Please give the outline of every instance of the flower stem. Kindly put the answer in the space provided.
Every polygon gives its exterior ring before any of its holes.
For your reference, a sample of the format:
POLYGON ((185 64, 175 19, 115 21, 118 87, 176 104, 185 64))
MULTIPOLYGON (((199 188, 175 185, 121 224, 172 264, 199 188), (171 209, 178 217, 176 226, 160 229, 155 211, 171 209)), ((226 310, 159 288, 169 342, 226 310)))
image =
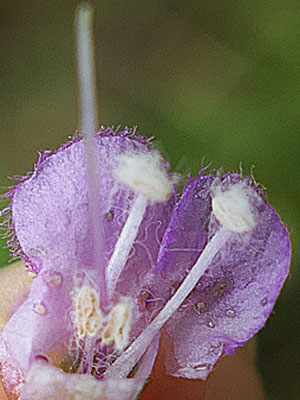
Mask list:
POLYGON ((130 371, 136 364, 147 348, 155 335, 180 306, 196 285, 209 266, 213 258, 224 245, 232 234, 230 231, 222 227, 208 243, 196 262, 174 295, 151 323, 130 346, 116 361, 107 371, 105 375, 107 377, 126 377, 130 371))

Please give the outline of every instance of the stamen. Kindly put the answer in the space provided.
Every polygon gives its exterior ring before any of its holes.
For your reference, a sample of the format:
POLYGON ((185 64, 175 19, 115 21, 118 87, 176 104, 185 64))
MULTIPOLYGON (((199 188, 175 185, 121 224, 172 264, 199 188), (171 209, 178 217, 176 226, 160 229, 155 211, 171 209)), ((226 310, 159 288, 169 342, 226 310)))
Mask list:
POLYGON ((224 189, 220 186, 218 186, 213 190, 212 203, 213 212, 220 223, 232 231, 238 233, 248 232, 256 226, 255 216, 249 198, 250 197, 260 200, 254 189, 241 182, 240 183, 232 184, 224 189))
POLYGON ((106 274, 109 293, 112 294, 117 284, 120 275, 125 265, 129 255, 130 251, 138 233, 139 228, 144 216, 148 201, 144 196, 140 195, 136 198, 130 213, 117 242, 113 253, 111 257, 108 265, 106 274))
POLYGON ((180 306, 196 285, 210 264, 213 258, 229 239, 232 234, 230 231, 225 228, 221 228, 210 241, 207 245, 183 282, 172 298, 168 301, 166 305, 152 322, 117 360, 106 372, 105 377, 126 377, 135 364, 136 364, 152 341, 155 335, 180 306))
POLYGON ((136 238, 146 210, 148 203, 167 201, 171 194, 172 190, 173 182, 161 165, 161 158, 158 152, 128 152, 120 156, 117 160, 118 164, 115 171, 116 176, 122 184, 130 187, 136 193, 136 198, 124 227, 118 240, 106 270, 106 274, 108 285, 108 289, 111 295, 117 284, 120 275, 125 265, 134 242, 136 238))
POLYGON ((129 338, 131 325, 132 315, 131 308, 129 304, 124 302, 116 305, 111 311, 108 317, 108 323, 103 333, 102 339, 102 343, 106 345, 114 344, 116 351, 120 353, 128 346, 129 342, 129 338))
POLYGON ((121 155, 118 160, 118 165, 116 171, 115 171, 118 178, 124 183, 132 188, 132 190, 146 197, 151 201, 167 201, 171 195, 173 183, 173 179, 168 176, 163 168, 161 156, 158 152, 150 152, 146 153, 138 152, 130 152, 121 155))
POLYGON ((75 309, 75 323, 77 326, 77 335, 79 339, 86 337, 86 336, 93 337, 99 332, 103 325, 103 317, 100 308, 100 303, 99 296, 95 289, 87 285, 83 285, 80 289, 76 298, 75 309))

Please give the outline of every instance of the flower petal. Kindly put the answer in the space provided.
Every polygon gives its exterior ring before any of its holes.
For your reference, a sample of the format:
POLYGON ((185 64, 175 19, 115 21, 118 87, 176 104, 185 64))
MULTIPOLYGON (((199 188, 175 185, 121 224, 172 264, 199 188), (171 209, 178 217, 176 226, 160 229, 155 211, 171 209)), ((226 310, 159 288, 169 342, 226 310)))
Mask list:
MULTIPOLYGON (((238 175, 228 175, 222 178, 201 177, 195 180, 188 186, 167 230, 163 241, 156 271, 160 276, 160 286, 156 286, 155 295, 167 299, 164 294, 176 289, 197 258, 194 248, 198 247, 198 254, 212 236, 218 232, 220 225, 212 209, 212 199, 218 186, 223 194, 229 188, 239 189, 237 185, 242 185, 240 189, 246 191, 255 222, 255 227, 243 232, 232 231, 230 238, 216 255, 198 284, 166 325, 165 329, 173 344, 173 352, 169 353, 167 364, 168 372, 176 376, 205 379, 215 363, 226 353, 232 354, 262 328, 271 312, 284 282, 288 274, 291 257, 289 235, 273 208, 269 206, 262 195, 248 182, 242 181, 238 175), (202 206, 198 207, 197 200, 202 206), (194 239, 190 232, 194 232, 194 239)), ((235 216, 248 211, 237 206, 233 209, 235 216)), ((231 200, 224 205, 224 211, 231 207, 231 200)))
POLYGON ((73 283, 71 277, 65 274, 64 277, 59 273, 55 271, 43 271, 34 279, 30 293, 27 299, 17 310, 3 329, 2 336, 7 350, 14 360, 18 368, 25 372, 29 369, 30 364, 35 357, 41 355, 45 355, 58 344, 67 346, 69 338, 72 332, 71 320, 69 315, 72 304, 70 293, 73 283))
MULTIPOLYGON (((98 206, 97 216, 91 214, 87 180, 84 141, 79 139, 61 148, 58 152, 42 157, 33 174, 18 185, 12 193, 12 219, 16 234, 25 258, 37 273, 27 300, 18 309, 4 328, 2 345, 8 355, 2 358, 11 357, 20 375, 24 377, 39 356, 46 357, 59 346, 70 352, 74 342, 80 354, 80 372, 93 369, 95 375, 104 374, 103 367, 108 365, 108 356, 121 352, 137 335, 148 321, 146 308, 139 310, 139 294, 144 283, 145 276, 150 274, 155 264, 161 239, 170 219, 174 204, 173 181, 167 170, 167 163, 140 138, 125 133, 104 135, 103 131, 97 138, 97 151, 99 166, 99 180, 100 198, 96 199, 98 206), (97 243, 91 233, 94 223, 100 224, 102 234, 97 243), (102 298, 103 276, 108 288, 107 298, 102 298), (95 259, 94 246, 101 246, 101 259, 95 259), (111 331, 106 342, 103 338, 108 327, 111 331), (94 357, 102 353, 103 359, 96 362, 94 357), (123 334, 114 331, 119 326, 123 334)), ((153 353, 151 364, 156 356, 157 348, 153 353)))
MULTIPOLYGON (((12 202, 13 221, 16 233, 22 249, 37 271, 42 267, 47 260, 55 260, 56 264, 64 265, 71 260, 73 265, 89 265, 94 262, 91 258, 92 250, 91 224, 89 212, 89 203, 85 163, 84 144, 83 140, 75 140, 74 142, 62 147, 56 153, 46 157, 39 162, 32 176, 17 186, 13 193, 12 202)), ((118 183, 114 172, 117 167, 118 159, 120 155, 129 151, 143 152, 149 151, 145 145, 128 137, 113 136, 105 137, 98 136, 99 183, 101 198, 99 202, 99 223, 103 226, 104 254, 105 260, 108 260, 119 234, 134 195, 130 189, 118 183)))
POLYGON ((139 389, 143 382, 137 379, 115 379, 99 381, 93 376, 85 374, 68 374, 59 369, 52 366, 46 362, 41 360, 37 360, 32 365, 26 379, 26 384, 22 393, 20 400, 70 400, 74 399, 83 400, 97 400, 103 398, 111 400, 118 400, 121 398, 125 400, 131 399, 138 393, 139 389))

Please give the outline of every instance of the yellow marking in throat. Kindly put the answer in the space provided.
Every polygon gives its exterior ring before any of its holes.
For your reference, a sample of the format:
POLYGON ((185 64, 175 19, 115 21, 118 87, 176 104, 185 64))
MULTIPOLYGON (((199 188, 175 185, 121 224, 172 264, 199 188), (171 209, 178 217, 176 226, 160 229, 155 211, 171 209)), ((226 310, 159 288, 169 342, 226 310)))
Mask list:
POLYGON ((88 336, 92 337, 96 335, 103 326, 103 317, 100 308, 100 298, 98 292, 92 287, 88 285, 83 285, 80 289, 76 299, 75 308, 75 322, 77 326, 77 333, 79 338, 82 338, 88 336))
POLYGON ((102 339, 102 343, 107 345, 114 344, 115 348, 117 352, 121 352, 128 346, 130 337, 130 332, 132 317, 132 313, 131 308, 129 304, 124 302, 120 302, 112 309, 108 317, 108 322, 103 333, 102 339))

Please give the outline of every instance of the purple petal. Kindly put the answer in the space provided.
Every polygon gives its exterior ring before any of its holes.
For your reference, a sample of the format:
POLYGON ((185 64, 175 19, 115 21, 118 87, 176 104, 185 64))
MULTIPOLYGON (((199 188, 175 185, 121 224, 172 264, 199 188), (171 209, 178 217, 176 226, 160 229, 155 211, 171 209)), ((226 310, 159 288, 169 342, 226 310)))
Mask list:
MULTIPOLYGON (((40 269, 45 261, 50 258, 55 260, 56 264, 64 265, 67 260, 78 265, 87 265, 94 261, 90 259, 92 239, 89 234, 90 230, 89 210, 84 152, 84 144, 82 140, 78 140, 73 143, 63 147, 56 153, 41 160, 31 178, 17 186, 12 199, 12 206, 13 220, 17 236, 23 251, 33 264, 36 270, 40 269)), ((101 197, 98 201, 102 211, 100 223, 104 226, 104 232, 110 231, 109 237, 105 236, 106 242, 104 246, 105 253, 108 258, 118 237, 120 228, 126 217, 126 213, 133 195, 129 190, 117 190, 114 197, 115 179, 113 168, 115 159, 121 154, 127 151, 145 151, 145 146, 131 138, 115 136, 116 137, 99 137, 99 147, 98 145, 101 197), (118 229, 114 230, 115 225, 110 222, 115 215, 117 220, 118 229), (120 210, 124 213, 120 216, 120 210), (115 210, 115 214, 111 214, 115 210)))
POLYGON ((31 291, 26 301, 20 306, 6 325, 2 333, 2 337, 5 343, 7 351, 11 354, 18 368, 26 372, 34 358, 38 356, 44 356, 58 345, 68 347, 68 340, 72 332, 72 328, 70 318, 70 312, 72 304, 70 293, 73 286, 73 281, 70 275, 65 274, 63 278, 61 273, 56 271, 42 271, 33 281, 31 291))
MULTIPOLYGON (((139 307, 139 311, 143 313, 148 310, 152 313, 152 309, 146 301, 150 295, 147 291, 149 284, 153 277, 152 271, 155 267, 160 244, 167 225, 170 220, 172 211, 171 207, 167 208, 163 203, 158 203, 147 210, 144 220, 140 227, 139 234, 132 250, 131 256, 129 258, 127 264, 120 277, 116 290, 123 295, 128 295, 135 300, 139 307)), ((174 197, 169 203, 174 204, 174 197)))
MULTIPOLYGON (((254 187, 247 183, 250 202, 255 214, 256 226, 248 232, 231 234, 230 238, 216 255, 198 284, 166 325, 166 331, 173 344, 174 352, 168 355, 167 366, 168 372, 176 376, 205 379, 215 363, 225 354, 232 354, 262 328, 271 312, 288 273, 291 256, 289 234, 276 213, 254 187)), ((228 187, 242 181, 237 175, 227 176, 223 178, 200 177, 192 182, 185 191, 183 197, 176 210, 164 237, 156 271, 161 279, 155 289, 155 295, 166 300, 172 290, 175 290, 186 275, 204 246, 218 230, 220 225, 212 212, 211 200, 215 186, 228 187)))
POLYGON ((90 213, 83 141, 79 139, 63 147, 54 154, 47 153, 39 162, 33 174, 18 185, 12 193, 12 216, 16 234, 24 256, 38 273, 29 296, 5 327, 3 334, 4 344, 19 368, 26 374, 36 356, 45 356, 60 344, 68 348, 74 345, 74 337, 78 348, 81 337, 77 337, 79 330, 73 320, 80 289, 86 284, 96 300, 97 315, 105 319, 99 339, 91 337, 92 346, 83 345, 82 367, 84 371, 93 360, 97 351, 105 357, 98 375, 103 373, 102 369, 108 354, 123 350, 100 338, 109 322, 110 311, 121 301, 131 317, 129 339, 121 346, 126 346, 133 340, 148 321, 146 308, 140 309, 139 297, 146 274, 150 274, 155 264, 161 240, 171 217, 174 203, 173 182, 167 171, 167 163, 142 140, 125 132, 118 135, 101 133, 98 137, 99 182, 94 183, 100 187, 99 212, 97 220, 90 213), (101 243, 96 244, 101 247, 103 257, 100 261, 93 258, 94 241, 91 234, 93 222, 102 226, 101 243), (136 204, 140 205, 140 222, 132 223, 134 234, 129 242, 120 241, 130 218, 135 218, 136 204), (111 292, 102 304, 100 270, 104 270, 111 292), (112 281, 109 270, 118 245, 116 282, 112 281), (157 177, 164 183, 159 188, 153 186, 157 177), (154 169, 154 181, 148 172, 149 167, 154 169))

